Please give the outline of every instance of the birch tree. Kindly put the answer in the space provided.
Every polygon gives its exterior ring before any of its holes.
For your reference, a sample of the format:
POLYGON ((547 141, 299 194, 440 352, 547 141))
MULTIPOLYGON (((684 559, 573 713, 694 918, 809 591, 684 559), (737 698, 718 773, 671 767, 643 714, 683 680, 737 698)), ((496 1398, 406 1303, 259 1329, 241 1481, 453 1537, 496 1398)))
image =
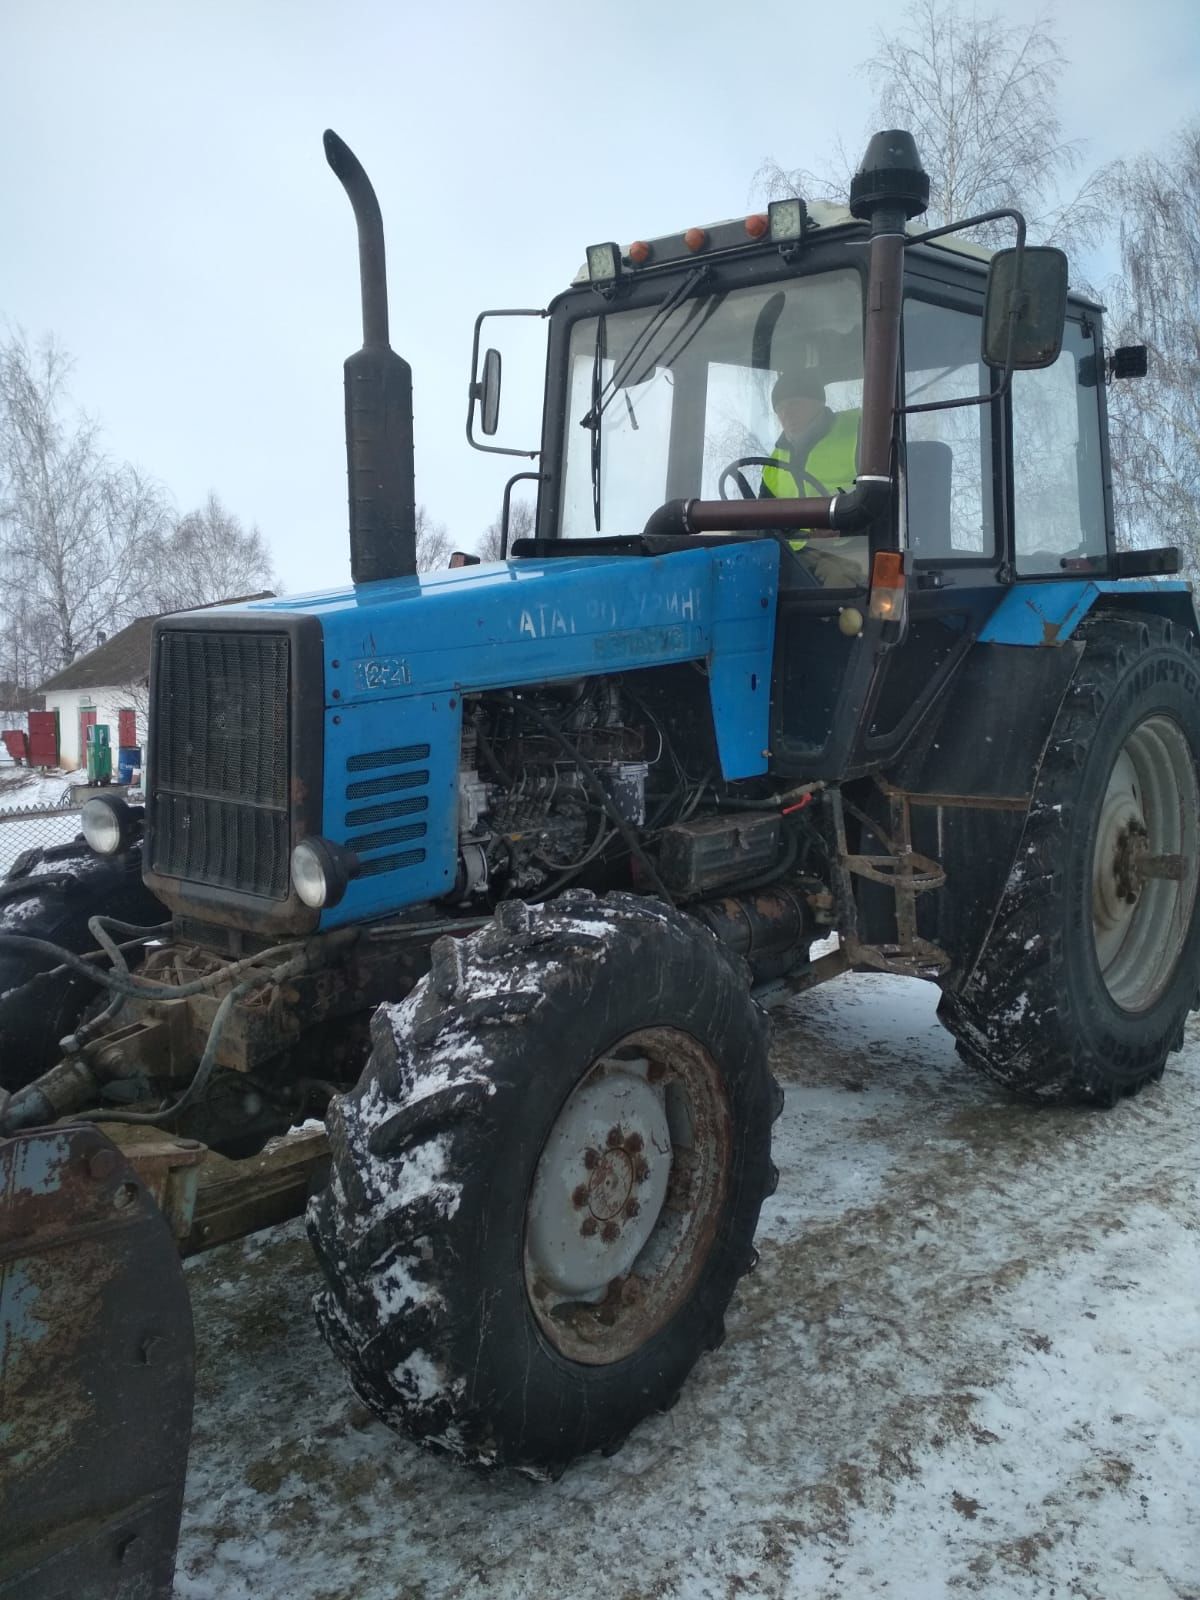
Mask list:
POLYGON ((203 506, 176 519, 153 553, 155 569, 151 584, 155 612, 182 610, 277 588, 269 552, 258 527, 245 528, 238 517, 227 509, 215 493, 210 492, 203 506))
POLYGON ((70 414, 66 384, 70 365, 65 353, 50 339, 35 349, 19 334, 0 346, 0 562, 11 635, 20 635, 38 673, 56 670, 96 644, 98 634, 126 624, 144 605, 166 516, 164 496, 158 486, 131 466, 112 464, 101 447, 98 425, 83 413, 70 414))
POLYGON ((1116 164, 1107 175, 1114 213, 1120 220, 1121 277, 1109 286, 1110 313, 1106 331, 1110 345, 1145 343, 1148 348, 1148 372, 1145 378, 1114 382, 1107 391, 1118 526, 1135 545, 1178 544, 1190 576, 1200 581, 1200 117, 1180 129, 1165 155, 1147 154, 1116 164))
MULTIPOLYGON (((1045 14, 1029 22, 1011 23, 999 15, 966 10, 954 0, 912 0, 895 31, 877 30, 873 54, 860 65, 875 95, 868 131, 895 126, 912 132, 931 183, 928 223, 934 226, 1000 207, 1016 207, 1026 213, 1031 239, 1073 248, 1095 236, 1102 219, 1102 182, 1096 174, 1074 183, 1085 158, 1082 142, 1065 137, 1058 108, 1058 85, 1068 62, 1045 14)), ((844 202, 859 154, 837 145, 824 172, 786 168, 770 157, 761 165, 755 182, 771 196, 795 194, 844 202)), ((981 243, 1012 243, 1012 224, 1000 223, 978 230, 981 243)))

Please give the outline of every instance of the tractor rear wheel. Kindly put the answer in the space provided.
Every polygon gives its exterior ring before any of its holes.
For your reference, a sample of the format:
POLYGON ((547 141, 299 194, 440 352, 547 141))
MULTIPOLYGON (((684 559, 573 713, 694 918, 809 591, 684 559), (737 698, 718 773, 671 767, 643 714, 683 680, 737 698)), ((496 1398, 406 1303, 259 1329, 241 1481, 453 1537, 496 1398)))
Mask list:
POLYGON ((307 1224, 328 1285, 314 1302, 320 1327, 364 1401, 388 1423, 476 1465, 509 1465, 538 1476, 555 1475, 581 1452, 615 1448, 643 1417, 672 1403, 699 1355, 721 1343, 726 1305, 754 1258, 752 1242, 762 1201, 774 1186, 769 1129, 783 1099, 766 1066, 766 1018, 751 999, 742 966, 689 918, 635 896, 572 893, 538 910, 507 904, 494 925, 460 942, 438 941, 430 974, 404 1003, 377 1012, 371 1059, 355 1091, 335 1101, 330 1114, 331 1182, 310 1204, 307 1224))
POLYGON ((1200 660, 1192 636, 1160 618, 1136 620, 1099 615, 1084 625, 1084 654, 1051 736, 1016 861, 984 952, 958 993, 944 993, 939 1013, 966 1058, 1012 1090, 1043 1102, 1109 1105, 1161 1076, 1167 1055, 1180 1047, 1185 1016, 1197 1004, 1200 967, 1200 660))
MULTIPOLYGON (((99 857, 81 839, 51 848, 30 850, 20 857, 0 887, 0 931, 41 939, 78 953, 95 947, 87 926, 90 918, 101 914, 144 927, 164 923, 169 913, 142 883, 140 843, 122 857, 99 857)), ((13 1092, 42 1074, 60 1060, 59 1041, 72 1032, 86 1010, 104 991, 97 985, 67 973, 51 978, 38 977, 56 966, 53 957, 0 944, 0 1088, 13 1092)))

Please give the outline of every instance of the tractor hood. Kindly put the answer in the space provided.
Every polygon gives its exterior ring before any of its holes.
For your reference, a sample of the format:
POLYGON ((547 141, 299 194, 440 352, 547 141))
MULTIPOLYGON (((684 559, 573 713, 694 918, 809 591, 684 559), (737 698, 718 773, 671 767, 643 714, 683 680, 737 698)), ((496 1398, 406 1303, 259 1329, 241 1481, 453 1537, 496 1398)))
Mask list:
MULTIPOLYGON (((766 772, 779 550, 773 540, 702 546, 660 557, 570 557, 489 564, 374 582, 349 589, 255 602, 162 620, 158 634, 245 634, 251 657, 290 650, 288 783, 293 805, 292 839, 314 832, 355 853, 364 864, 340 903, 320 914, 322 928, 384 915, 449 893, 458 865, 458 784, 463 694, 696 661, 706 672, 718 755, 725 779, 746 779, 766 772)), ((262 689, 223 676, 240 649, 213 644, 212 660, 227 722, 256 740, 262 689)), ((270 914, 273 931, 296 926, 301 911, 289 899, 270 914)), ((244 898, 245 926, 267 927, 262 901, 244 898)), ((152 886, 171 905, 185 890, 161 872, 152 886)), ((231 919, 234 895, 220 888, 221 916, 231 919)), ((188 891, 192 903, 218 891, 188 891)))

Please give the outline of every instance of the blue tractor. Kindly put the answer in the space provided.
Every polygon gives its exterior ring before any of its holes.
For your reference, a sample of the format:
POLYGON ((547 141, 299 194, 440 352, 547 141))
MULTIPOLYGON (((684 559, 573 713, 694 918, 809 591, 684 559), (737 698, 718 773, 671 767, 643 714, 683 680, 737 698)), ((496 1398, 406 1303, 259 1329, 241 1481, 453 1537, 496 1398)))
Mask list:
MULTIPOLYGON (((775 1173, 769 1135, 783 1098, 767 1067, 767 1004, 851 969, 932 979, 963 1059, 1028 1100, 1107 1107, 1159 1077, 1198 996, 1199 628, 1175 549, 1116 550, 1104 403, 1108 384, 1144 372, 1144 350, 1105 351, 1100 306, 1068 288, 1063 254, 1027 246, 1015 212, 922 230, 929 185, 910 135, 887 131, 871 141, 844 209, 783 199, 759 216, 587 253, 587 266, 550 308, 541 446, 534 531, 495 562, 416 572, 410 370, 390 349, 380 212, 362 167, 332 133, 325 150, 353 205, 359 230, 365 345, 345 366, 353 587, 165 618, 155 626, 145 814, 112 797, 89 801, 82 845, 25 860, 0 900, 0 1130, 15 1142, 75 1133, 115 1151, 105 1182, 143 1193, 147 1130, 181 1150, 241 1159, 314 1112, 327 1120, 328 1166, 312 1181, 307 1224, 325 1278, 316 1317, 363 1400, 391 1424, 468 1462, 553 1474, 582 1451, 614 1448, 644 1415, 673 1403, 698 1356, 716 1346, 775 1173), (990 255, 960 235, 1005 216, 1016 245, 990 255)), ((476 328, 468 434, 485 449, 497 430, 501 363, 476 328)), ((163 1179, 186 1250, 223 1238, 163 1179)))

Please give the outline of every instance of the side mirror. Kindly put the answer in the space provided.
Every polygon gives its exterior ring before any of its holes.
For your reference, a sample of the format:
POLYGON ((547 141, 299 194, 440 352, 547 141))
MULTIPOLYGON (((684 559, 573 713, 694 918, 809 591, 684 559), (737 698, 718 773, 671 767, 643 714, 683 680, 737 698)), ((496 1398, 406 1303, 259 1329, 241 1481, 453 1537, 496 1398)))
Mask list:
POLYGON ((982 360, 993 369, 1034 370, 1054 364, 1060 352, 1065 328, 1068 265, 1066 255, 1055 247, 1027 247, 1021 253, 1018 274, 1018 251, 1010 248, 994 254, 989 271, 983 321, 982 360))
POLYGON ((484 355, 482 378, 479 388, 480 406, 480 428, 484 435, 493 436, 497 432, 502 368, 500 351, 490 347, 484 355))

